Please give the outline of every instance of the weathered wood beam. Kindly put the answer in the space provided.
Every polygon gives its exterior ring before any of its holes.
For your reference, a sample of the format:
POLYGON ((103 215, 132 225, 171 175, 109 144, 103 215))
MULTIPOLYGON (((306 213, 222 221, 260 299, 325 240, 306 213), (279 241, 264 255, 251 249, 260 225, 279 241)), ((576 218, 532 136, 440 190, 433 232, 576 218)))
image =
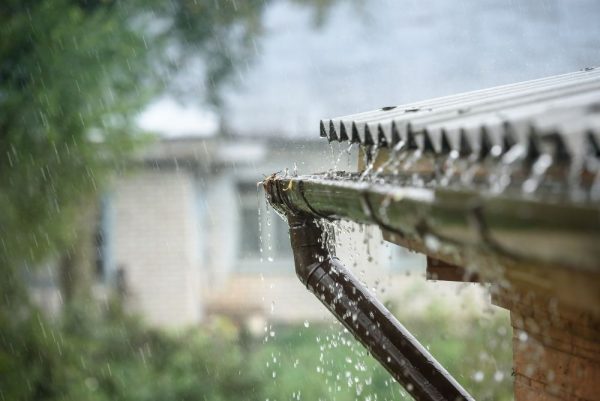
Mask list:
POLYGON ((428 256, 427 255, 426 280, 463 282, 481 282, 481 279, 478 274, 467 270, 463 267, 448 263, 439 259, 428 256))

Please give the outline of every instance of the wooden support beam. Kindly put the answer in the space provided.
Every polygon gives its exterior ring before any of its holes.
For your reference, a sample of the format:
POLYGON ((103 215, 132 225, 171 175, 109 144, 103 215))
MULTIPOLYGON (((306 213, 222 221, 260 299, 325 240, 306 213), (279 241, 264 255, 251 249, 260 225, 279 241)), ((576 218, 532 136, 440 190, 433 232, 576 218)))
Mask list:
POLYGON ((464 268, 429 256, 427 256, 426 279, 429 280, 443 281, 464 282, 482 282, 478 274, 474 272, 470 272, 464 268))
POLYGON ((515 380, 515 400, 548 401, 568 400, 585 401, 599 400, 600 390, 600 317, 580 308, 575 308, 562 302, 555 297, 528 288, 515 285, 508 289, 496 287, 492 295, 492 302, 510 310, 513 329, 513 368, 515 380))

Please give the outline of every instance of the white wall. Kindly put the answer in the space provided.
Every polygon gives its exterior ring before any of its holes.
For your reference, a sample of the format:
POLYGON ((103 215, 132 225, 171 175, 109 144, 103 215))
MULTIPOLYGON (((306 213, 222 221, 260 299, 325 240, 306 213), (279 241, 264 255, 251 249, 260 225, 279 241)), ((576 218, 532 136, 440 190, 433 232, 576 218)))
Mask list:
POLYGON ((206 219, 204 228, 206 243, 206 263, 204 267, 207 271, 207 281, 203 284, 208 296, 223 288, 229 276, 235 267, 239 239, 238 234, 238 216, 236 184, 230 171, 225 171, 206 178, 205 184, 202 188, 206 201, 206 219))
POLYGON ((118 179, 111 199, 113 215, 111 238, 115 268, 122 268, 125 272, 128 295, 127 306, 153 324, 164 326, 175 327, 197 323, 201 318, 201 305, 198 234, 195 205, 195 191, 193 175, 183 170, 146 170, 118 179))

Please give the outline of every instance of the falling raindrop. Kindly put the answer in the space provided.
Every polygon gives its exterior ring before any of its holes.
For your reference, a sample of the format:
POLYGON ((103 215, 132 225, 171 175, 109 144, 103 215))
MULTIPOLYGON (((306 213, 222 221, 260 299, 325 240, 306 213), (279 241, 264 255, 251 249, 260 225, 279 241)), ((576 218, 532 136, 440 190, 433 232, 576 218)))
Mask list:
POLYGON ((520 331, 518 335, 518 338, 520 342, 526 342, 528 340, 528 336, 526 332, 522 331, 520 331))
POLYGON ((493 377, 496 382, 500 382, 502 381, 504 377, 504 373, 503 372, 498 370, 498 371, 495 372, 493 377))

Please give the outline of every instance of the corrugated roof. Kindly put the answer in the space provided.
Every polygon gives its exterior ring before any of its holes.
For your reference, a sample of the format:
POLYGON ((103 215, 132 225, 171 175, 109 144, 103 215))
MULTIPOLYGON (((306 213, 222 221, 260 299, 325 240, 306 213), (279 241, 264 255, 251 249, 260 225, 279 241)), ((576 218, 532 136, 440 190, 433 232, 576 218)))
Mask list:
POLYGON ((523 154, 536 160, 541 154, 549 154, 553 161, 569 161, 590 155, 600 157, 600 68, 588 68, 583 71, 491 88, 397 106, 384 107, 377 110, 341 117, 322 120, 320 124, 321 135, 332 141, 343 141, 392 148, 399 152, 406 150, 420 150, 425 153, 446 154, 483 159, 489 157, 501 157, 519 145, 523 154))

